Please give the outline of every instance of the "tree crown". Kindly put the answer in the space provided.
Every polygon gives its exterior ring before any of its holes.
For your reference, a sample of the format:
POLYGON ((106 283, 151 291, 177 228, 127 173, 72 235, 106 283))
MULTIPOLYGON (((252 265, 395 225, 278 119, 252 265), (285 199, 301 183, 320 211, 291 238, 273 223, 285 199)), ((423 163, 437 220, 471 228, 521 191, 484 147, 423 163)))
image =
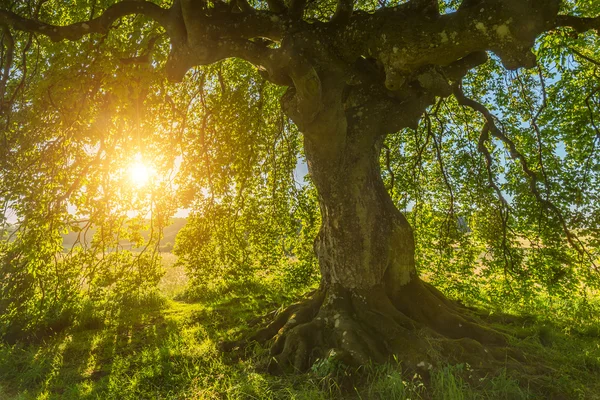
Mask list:
POLYGON ((21 303, 58 304, 34 278, 43 274, 69 300, 83 280, 100 293, 155 283, 160 276, 155 253, 104 252, 120 248, 123 240, 158 249, 162 228, 179 207, 191 208, 191 219, 177 244, 182 262, 192 267, 198 282, 206 280, 208 264, 214 276, 270 270, 294 257, 302 266, 291 280, 306 280, 315 275, 312 241, 319 224, 314 187, 296 183, 297 159, 302 156, 301 135, 327 137, 332 110, 339 108, 345 121, 368 117, 378 125, 375 134, 383 139, 382 173, 396 204, 406 210, 416 231, 419 264, 455 291, 477 278, 497 288, 496 272, 526 292, 542 286, 551 291, 582 290, 581 282, 597 282, 600 168, 598 151, 600 90, 598 86, 600 7, 590 1, 491 0, 382 2, 356 1, 211 1, 177 0, 172 2, 126 1, 89 1, 70 8, 53 1, 14 2, 0 9, 2 34, 0 88, 2 159, 0 197, 6 211, 18 215, 17 229, 3 229, 10 239, 1 244, 6 308, 17 314, 21 303), (149 187, 137 188, 124 184, 126 166, 136 155, 151 161, 158 174, 149 187), (81 242, 91 242, 58 259, 61 233, 68 229, 79 230, 81 242), (148 224, 151 233, 145 242, 138 229, 148 224), (98 228, 92 239, 85 233, 92 225, 98 228), (473 270, 479 263, 491 267, 473 270))

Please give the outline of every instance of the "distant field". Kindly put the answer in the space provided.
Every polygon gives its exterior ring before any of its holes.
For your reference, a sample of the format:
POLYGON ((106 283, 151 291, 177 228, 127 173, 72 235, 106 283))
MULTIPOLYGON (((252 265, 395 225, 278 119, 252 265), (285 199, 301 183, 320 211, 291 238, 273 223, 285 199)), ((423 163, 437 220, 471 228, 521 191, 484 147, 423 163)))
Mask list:
POLYGON ((161 253, 162 263, 165 269, 165 274, 162 278, 159 284, 159 291, 170 298, 172 298, 183 292, 188 282, 188 278, 186 274, 184 266, 176 266, 177 256, 171 253, 161 253))
MULTIPOLYGON (((164 228, 163 233, 163 237, 160 243, 160 247, 168 247, 169 252, 175 242, 175 238, 180 229, 186 224, 187 220, 186 218, 172 218, 172 224, 164 228)), ((96 231, 96 228, 91 228, 85 232, 79 232, 71 231, 63 236, 63 246, 65 249, 69 249, 79 240, 80 243, 89 243, 96 231)), ((149 230, 145 230, 141 232, 143 238, 147 238, 149 234, 149 230)), ((130 245, 128 241, 124 241, 120 244, 126 248, 130 245)))

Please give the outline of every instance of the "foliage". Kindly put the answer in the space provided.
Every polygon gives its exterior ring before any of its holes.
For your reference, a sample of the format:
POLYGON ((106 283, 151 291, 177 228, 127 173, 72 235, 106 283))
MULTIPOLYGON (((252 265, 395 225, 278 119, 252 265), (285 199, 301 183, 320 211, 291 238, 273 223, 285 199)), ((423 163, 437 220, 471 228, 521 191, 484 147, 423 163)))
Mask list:
MULTIPOLYGON (((179 264, 188 270, 192 289, 201 292, 224 282, 242 284, 267 277, 269 282, 296 289, 314 284, 319 274, 311 246, 320 224, 316 192, 309 179, 297 179, 295 172, 302 163, 302 136, 281 111, 279 100, 285 90, 266 81, 252 65, 235 58, 192 69, 178 85, 166 80, 163 71, 170 45, 162 28, 143 17, 129 16, 119 20, 117 29, 71 41, 54 42, 45 36, 19 31, 12 32, 15 61, 8 67, 1 98, 0 211, 0 336, 11 339, 39 338, 68 326, 87 303, 95 309, 113 309, 130 296, 142 298, 155 289, 162 274, 158 252, 163 230, 178 208, 190 209, 189 221, 174 245, 179 264), (126 169, 138 157, 157 170, 150 184, 140 188, 127 182, 126 169), (78 245, 63 253, 61 235, 71 230, 78 231, 78 245), (135 245, 134 252, 123 248, 124 240, 135 245), (151 232, 146 239, 139 233, 144 228, 151 232), (146 55, 151 62, 136 62, 146 55)), ((494 112, 501 131, 515 143, 519 155, 497 137, 482 144, 490 154, 490 164, 479 148, 483 118, 453 98, 440 99, 416 127, 388 136, 381 161, 382 171, 396 204, 407 213, 416 234, 420 273, 452 295, 467 297, 470 301, 538 308, 551 305, 566 315, 577 306, 577 315, 594 312, 599 305, 588 300, 597 293, 600 238, 600 154, 598 69, 600 50, 595 33, 574 34, 572 30, 560 28, 544 33, 535 44, 538 69, 506 71, 495 56, 469 74, 463 83, 464 92, 494 112), (519 153, 528 161, 540 199, 532 191, 532 175, 524 173, 519 153), (578 304, 566 301, 577 293, 578 304)), ((11 11, 60 25, 85 20, 109 6, 112 1, 81 1, 73 8, 53 0, 46 2, 10 2, 11 11)), ((335 9, 335 1, 308 2, 306 13, 311 20, 325 20, 335 9)), ((585 16, 598 15, 598 4, 590 1, 567 1, 562 11, 585 16)), ((365 13, 400 2, 359 1, 356 5, 365 13)), ((8 65, 9 34, 2 32, 2 66, 8 65)), ((457 9, 457 1, 440 2, 440 9, 448 12, 457 9)), ((253 0, 252 5, 266 10, 267 3, 253 0)))
MULTIPOLYGON (((503 133, 514 143, 519 154, 511 149, 508 142, 498 139, 481 142, 482 116, 451 98, 442 99, 430 109, 416 131, 409 130, 388 138, 382 157, 383 174, 400 209, 406 210, 416 235, 418 264, 423 275, 455 295, 529 306, 542 296, 559 301, 579 293, 584 300, 598 287, 599 233, 599 154, 596 148, 599 142, 600 97, 595 77, 598 73, 600 50, 594 33, 576 35, 557 29, 541 36, 534 47, 539 67, 529 70, 506 71, 495 57, 471 72, 462 84, 470 96, 492 110, 503 133), (525 158, 535 180, 523 171, 520 155, 525 158), (491 155, 489 168, 484 154, 480 149, 483 144, 491 155), (541 200, 531 191, 532 183, 537 189, 541 200)), ((582 2, 568 6, 585 7, 582 2)))
POLYGON ((295 260, 299 267, 285 278, 297 285, 313 282, 315 275, 312 242, 319 225, 314 190, 296 181, 294 174, 301 151, 300 137, 295 127, 283 116, 278 101, 282 90, 267 83, 245 63, 238 61, 227 61, 189 80, 190 87, 205 87, 185 100, 189 103, 199 104, 187 114, 187 127, 181 141, 182 165, 178 181, 183 200, 183 206, 191 210, 187 224, 177 239, 175 253, 180 257, 179 262, 188 267, 193 286, 200 289, 225 277, 231 282, 254 278, 258 274, 263 275, 281 274, 291 260, 295 260))

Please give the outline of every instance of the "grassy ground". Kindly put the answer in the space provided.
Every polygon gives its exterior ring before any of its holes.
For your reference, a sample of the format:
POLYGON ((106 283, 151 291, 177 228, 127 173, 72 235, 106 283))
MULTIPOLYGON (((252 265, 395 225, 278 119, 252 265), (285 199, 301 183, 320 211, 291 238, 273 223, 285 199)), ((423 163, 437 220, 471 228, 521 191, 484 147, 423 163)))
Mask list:
POLYGON ((254 329, 248 322, 259 322, 258 317, 293 299, 257 283, 233 288, 196 302, 177 301, 172 297, 180 293, 186 281, 184 272, 170 265, 160 288, 166 295, 152 298, 101 323, 74 327, 38 345, 0 345, 0 399, 338 399, 600 399, 600 325, 576 326, 553 322, 540 315, 505 319, 497 323, 496 328, 511 333, 513 346, 526 352, 526 360, 520 370, 502 369, 482 373, 468 364, 449 365, 439 364, 432 371, 421 374, 403 372, 400 360, 379 366, 365 366, 356 371, 327 360, 318 361, 309 373, 302 375, 271 376, 258 367, 265 354, 264 348, 256 347, 243 354, 222 354, 217 347, 222 339, 237 337, 254 329))

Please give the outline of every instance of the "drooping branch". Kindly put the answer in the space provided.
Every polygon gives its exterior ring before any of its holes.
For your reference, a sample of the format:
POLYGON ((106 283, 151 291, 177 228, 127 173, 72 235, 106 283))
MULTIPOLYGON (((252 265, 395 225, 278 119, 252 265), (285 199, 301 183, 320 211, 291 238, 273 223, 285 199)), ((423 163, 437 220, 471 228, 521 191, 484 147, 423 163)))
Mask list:
POLYGON ((545 89, 545 85, 543 82, 543 77, 539 69, 539 74, 542 84, 542 92, 543 100, 542 104, 537 111, 535 111, 532 102, 528 99, 525 84, 517 70, 516 77, 519 84, 523 99, 528 108, 531 119, 530 124, 536 134, 536 138, 538 150, 538 159, 543 179, 543 183, 549 193, 550 189, 550 181, 548 178, 544 164, 543 155, 543 143, 542 134, 537 121, 547 104, 545 89))
POLYGON ((483 127, 478 140, 478 151, 484 155, 488 180, 489 184, 495 192, 500 203, 499 212, 502 225, 502 248, 504 260, 504 270, 506 275, 509 268, 509 262, 507 256, 507 253, 512 261, 512 253, 508 244, 508 240, 507 236, 510 206, 496 182, 492 168, 493 164, 493 159, 490 152, 485 144, 490 140, 489 134, 490 130, 489 125, 486 121, 483 127))
POLYGON ((485 144, 490 140, 489 133, 490 129, 488 123, 485 123, 480 134, 478 141, 478 151, 482 153, 484 156, 489 184, 495 192, 497 196, 502 208, 509 210, 510 208, 509 204, 500 189, 495 180, 493 170, 492 171, 493 163, 493 159, 490 152, 485 144))
POLYGON ((515 143, 499 129, 495 122, 495 118, 487 108, 482 104, 473 99, 467 97, 462 90, 460 84, 455 85, 454 94, 460 104, 469 107, 483 115, 488 126, 489 132, 494 137, 504 143, 507 147, 512 158, 518 160, 527 180, 531 192, 539 203, 554 214, 559 221, 567 240, 572 247, 581 254, 586 254, 595 265, 592 257, 577 236, 572 233, 562 212, 550 199, 542 197, 538 185, 539 181, 535 172, 532 171, 526 158, 516 147, 515 143))
POLYGON ((597 147, 600 142, 600 126, 596 120, 595 115, 594 108, 592 105, 592 100, 595 95, 600 92, 600 85, 587 95, 585 101, 588 112, 589 120, 591 127, 594 129, 595 135, 594 139, 592 143, 591 150, 585 161, 584 168, 583 185, 587 184, 589 179, 590 171, 590 163, 596 152, 597 147))
MULTIPOLYGON (((441 131, 439 141, 432 129, 431 115, 427 114, 425 120, 428 134, 432 139, 433 146, 435 150, 437 160, 441 176, 448 191, 449 197, 449 218, 452 218, 454 215, 454 211, 455 199, 454 192, 447 173, 445 165, 441 148, 442 142, 443 130, 443 126, 441 131)), ((437 110, 435 110, 433 115, 437 115, 437 110)))
POLYGON ((2 74, 0 77, 0 114, 4 107, 4 101, 6 86, 9 76, 14 54, 14 40, 11 33, 9 29, 6 25, 1 25, 3 36, 3 41, 6 46, 6 51, 3 55, 3 60, 2 58, 3 65, 1 65, 3 69, 2 74))
MULTIPOLYGON (((12 91, 12 96, 11 94, 10 99, 6 100, 4 106, 9 107, 14 103, 18 95, 21 93, 25 86, 26 80, 28 77, 28 69, 27 54, 33 42, 33 34, 29 34, 27 40, 25 44, 21 50, 21 59, 20 74, 21 76, 16 86, 12 91)), ((9 126, 10 117, 8 115, 5 121, 5 127, 9 126)))
MULTIPOLYGON (((493 168, 494 162, 491 154, 486 144, 490 141, 490 124, 486 121, 483 126, 478 139, 477 149, 484 157, 488 182, 490 186, 494 191, 499 202, 499 206, 498 210, 502 226, 502 238, 501 245, 504 262, 504 272, 506 278, 513 264, 513 253, 508 243, 509 218, 511 210, 511 207, 497 183, 493 168)), ((469 99, 460 91, 456 97, 458 102, 464 107, 469 107, 469 99)))

